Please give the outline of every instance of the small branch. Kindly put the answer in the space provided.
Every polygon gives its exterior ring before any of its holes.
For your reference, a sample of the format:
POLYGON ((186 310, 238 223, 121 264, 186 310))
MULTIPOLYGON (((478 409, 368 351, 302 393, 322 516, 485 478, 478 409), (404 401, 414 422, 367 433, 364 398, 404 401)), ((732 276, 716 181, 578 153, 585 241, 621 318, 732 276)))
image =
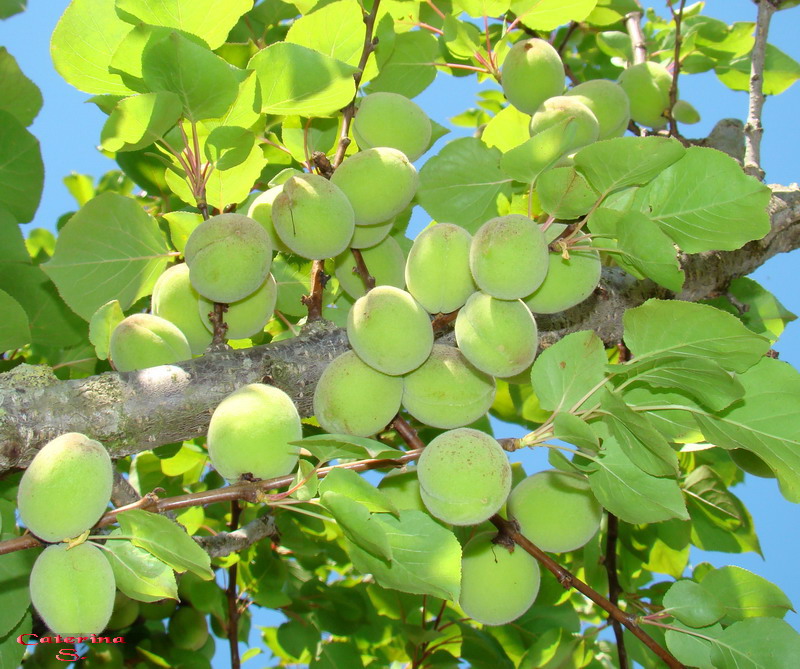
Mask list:
MULTIPOLYGON (((614 514, 607 512, 607 528, 605 558, 604 562, 608 577, 609 587, 609 600, 614 606, 618 606, 619 595, 623 592, 619 582, 617 570, 616 551, 618 536, 618 519, 614 514)), ((621 622, 609 615, 615 636, 618 652, 619 661, 621 669, 627 669, 629 665, 624 639, 624 635, 621 622)))
POLYGON ((576 589, 608 613, 610 617, 623 625, 643 643, 669 667, 673 669, 685 669, 685 667, 664 648, 641 629, 635 617, 624 612, 606 598, 557 563, 549 556, 520 533, 516 523, 504 519, 496 514, 489 519, 499 530, 500 536, 512 541, 535 558, 549 571, 554 574, 563 587, 576 589))
POLYGON ((269 537, 275 543, 279 542, 280 536, 273 516, 269 514, 257 518, 241 528, 230 532, 221 532, 216 535, 207 537, 194 537, 195 541, 213 558, 224 557, 232 553, 241 551, 265 538, 269 537))
MULTIPOLYGON (((239 615, 238 604, 237 583, 238 563, 234 562, 228 569, 228 584, 226 590, 226 594, 228 606, 228 614, 227 635, 230 648, 231 665, 231 669, 240 669, 241 664, 240 661, 238 645, 238 623, 239 615)), ((235 531, 238 527, 240 512, 240 507, 238 501, 231 501, 231 520, 229 526, 230 531, 235 531)))
POLYGON ((625 18, 625 23, 627 31, 631 39, 633 54, 633 65, 647 62, 647 51, 645 38, 642 29, 641 22, 643 14, 640 10, 629 14, 625 18))
POLYGON ((754 44, 751 55, 751 65, 748 118, 744 128, 745 138, 745 148, 744 169, 746 173, 759 179, 763 179, 764 171, 761 167, 760 145, 763 134, 763 127, 761 118, 765 99, 763 92, 763 75, 765 62, 767 39, 771 18, 777 7, 769 0, 761 0, 758 4, 758 9, 754 44))
POLYGON ((421 451, 426 446, 419 437, 416 431, 405 419, 398 414, 390 425, 392 426, 407 445, 416 450, 421 451))
POLYGON ((441 332, 447 330, 456 319, 460 310, 458 309, 448 313, 438 313, 433 319, 431 323, 434 333, 441 332))
POLYGON ((569 25, 563 39, 560 44, 556 49, 560 57, 561 56, 569 40, 573 33, 579 26, 578 22, 572 21, 569 25))
POLYGON ((322 319, 323 299, 323 291, 329 277, 324 270, 324 260, 315 260, 312 262, 311 277, 311 291, 309 295, 301 298, 303 304, 308 308, 308 315, 307 322, 312 322, 322 319))
POLYGON ((669 93, 669 108, 668 112, 669 126, 669 133, 671 137, 679 138, 678 126, 673 114, 673 110, 677 101, 678 91, 678 80, 681 64, 680 53, 682 41, 681 29, 685 0, 680 0, 679 10, 676 12, 670 3, 670 9, 675 25, 675 42, 673 64, 672 80, 669 93))
POLYGON ((371 275, 367 267, 360 249, 350 249, 357 265, 353 268, 353 272, 361 278, 364 284, 366 292, 368 292, 374 288, 375 288, 376 282, 375 278, 371 275))
POLYGON ((228 305, 223 303, 214 303, 214 307, 212 311, 208 313, 208 317, 213 329, 213 338, 209 349, 213 351, 222 350, 226 348, 227 331, 228 327, 225 321, 225 314, 228 309, 228 305))
POLYGON ((114 469, 114 478, 111 496, 111 501, 115 507, 119 507, 129 505, 137 502, 141 499, 137 492, 125 477, 118 471, 114 469))

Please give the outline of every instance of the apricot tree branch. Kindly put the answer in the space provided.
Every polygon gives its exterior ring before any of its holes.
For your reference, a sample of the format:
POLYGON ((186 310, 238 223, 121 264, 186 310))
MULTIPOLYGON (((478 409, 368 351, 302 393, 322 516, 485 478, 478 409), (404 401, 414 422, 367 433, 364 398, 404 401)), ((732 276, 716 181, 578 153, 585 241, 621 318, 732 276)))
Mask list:
POLYGON ((279 535, 273 514, 267 514, 256 519, 239 529, 229 532, 222 532, 213 536, 194 537, 195 541, 213 558, 218 557, 224 557, 235 552, 239 552, 264 539, 268 538, 277 543, 279 539, 279 535))
POLYGON ((361 278, 365 287, 365 291, 368 292, 374 288, 375 288, 376 282, 375 278, 371 274, 364 260, 361 250, 353 248, 351 252, 355 260, 355 266, 352 271, 361 278))
POLYGON ((764 172, 760 166, 760 145, 763 134, 763 128, 761 119, 765 98, 763 91, 763 75, 765 64, 768 31, 772 15, 776 12, 776 7, 771 0, 759 0, 754 44, 751 54, 751 67, 749 91, 749 102, 748 117, 745 126, 745 151, 744 168, 745 172, 760 179, 764 178, 764 172))
POLYGON ((670 10, 672 14, 675 25, 675 43, 674 50, 672 79, 669 92, 669 108, 668 112, 669 128, 669 135, 673 137, 680 138, 677 122, 674 116, 673 110, 677 101, 678 89, 678 82, 681 66, 680 52, 682 41, 681 31, 685 0, 681 0, 677 12, 670 3, 670 10))
POLYGON ((632 12, 625 16, 625 21, 626 29, 631 39, 633 56, 633 64, 640 64, 646 62, 647 58, 647 52, 646 43, 641 23, 643 15, 641 10, 632 12))
POLYGON ((507 520, 496 514, 489 519, 499 531, 501 536, 508 538, 538 560, 540 564, 553 574, 564 588, 574 588, 603 609, 615 620, 623 625, 669 667, 673 669, 685 669, 683 665, 664 648, 642 630, 634 617, 624 612, 602 595, 554 561, 553 559, 519 532, 518 525, 514 522, 507 520))
MULTIPOLYGON (((607 512, 606 546, 604 562, 608 577, 609 587, 609 602, 618 607, 618 600, 622 590, 618 580, 616 555, 618 534, 618 519, 614 514, 607 512)), ((620 668, 627 669, 629 665, 621 621, 610 615, 610 620, 615 636, 617 646, 620 668)))
MULTIPOLYGON (((240 669, 241 665, 238 646, 239 618, 237 585, 238 563, 234 562, 228 569, 228 583, 226 589, 226 597, 228 606, 227 635, 229 644, 231 661, 231 669, 240 669)), ((238 501, 234 500, 231 504, 231 517, 229 528, 232 532, 238 529, 239 518, 241 509, 238 501)))
POLYGON ((307 322, 312 322, 320 320, 322 316, 324 288, 329 278, 324 269, 324 260, 312 260, 311 279, 311 290, 309 295, 302 297, 302 303, 308 308, 308 313, 307 322))

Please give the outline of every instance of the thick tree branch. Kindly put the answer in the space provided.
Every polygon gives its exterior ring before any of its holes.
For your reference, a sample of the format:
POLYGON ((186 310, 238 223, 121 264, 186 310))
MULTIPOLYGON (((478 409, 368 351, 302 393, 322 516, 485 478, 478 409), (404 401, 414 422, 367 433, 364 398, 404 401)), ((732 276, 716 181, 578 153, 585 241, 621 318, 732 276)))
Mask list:
POLYGON ((640 10, 636 12, 632 12, 625 17, 625 21, 626 29, 631 39, 633 56, 633 64, 638 64, 646 62, 647 58, 647 54, 646 41, 642 29, 641 23, 643 14, 640 10))
POLYGON ((256 543, 266 538, 270 538, 273 542, 278 542, 279 536, 274 517, 270 514, 257 518, 241 528, 230 532, 223 532, 213 536, 205 537, 195 537, 195 541, 213 558, 218 557, 224 557, 235 552, 239 552, 256 543))

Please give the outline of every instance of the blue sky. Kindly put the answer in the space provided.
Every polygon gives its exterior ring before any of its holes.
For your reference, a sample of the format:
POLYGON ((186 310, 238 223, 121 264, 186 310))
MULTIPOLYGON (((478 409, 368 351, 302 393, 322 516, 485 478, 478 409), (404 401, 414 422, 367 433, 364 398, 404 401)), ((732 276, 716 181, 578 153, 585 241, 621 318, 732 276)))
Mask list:
MULTIPOLYGON (((41 141, 47 173, 43 201, 32 227, 54 228, 57 217, 76 206, 61 180, 72 171, 99 176, 117 165, 95 150, 104 116, 93 104, 85 103, 86 95, 66 85, 55 72, 49 58, 49 36, 67 2, 63 0, 31 0, 27 12, 0 23, 0 43, 16 57, 24 72, 43 90, 45 106, 31 129, 41 141)), ((693 562, 709 560, 718 565, 734 564, 753 570, 779 585, 800 606, 800 581, 795 577, 800 546, 800 508, 783 500, 774 481, 750 478, 745 485, 735 490, 751 511, 767 562, 754 555, 692 553, 693 562)), ((764 117, 765 134, 762 156, 768 183, 786 184, 800 180, 800 135, 797 131, 797 111, 800 107, 800 84, 782 95, 767 101, 764 117)), ((685 132, 689 137, 705 136, 719 118, 731 117, 746 118, 747 95, 727 90, 712 73, 681 77, 681 97, 690 101, 701 113, 703 121, 685 132)), ((474 104, 475 87, 466 80, 442 76, 416 100, 437 122, 452 128, 447 119, 474 104)), ((791 310, 800 315, 800 293, 797 272, 800 251, 773 258, 753 275, 791 310)), ((769 41, 800 62, 800 8, 775 14, 769 41)), ((756 7, 750 0, 708 0, 706 13, 729 22, 755 20, 756 7)), ((800 323, 791 324, 776 347, 782 359, 800 368, 800 323)), ((227 648, 220 642, 217 666, 228 667, 227 648)), ((530 472, 543 460, 525 457, 530 472)), ((800 628, 796 613, 787 618, 796 628, 800 628)), ((510 428, 503 428, 499 436, 514 436, 510 428)), ((656 6, 662 11, 666 3, 657 1, 656 6)))

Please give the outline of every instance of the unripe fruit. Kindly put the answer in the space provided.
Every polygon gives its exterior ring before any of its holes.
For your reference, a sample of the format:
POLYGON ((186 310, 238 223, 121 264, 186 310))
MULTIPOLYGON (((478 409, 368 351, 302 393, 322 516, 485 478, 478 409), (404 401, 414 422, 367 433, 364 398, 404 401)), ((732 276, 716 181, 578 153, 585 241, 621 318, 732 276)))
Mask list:
POLYGON ((344 193, 328 179, 314 174, 305 174, 289 178, 284 184, 282 192, 274 199, 272 210, 273 224, 279 237, 293 253, 309 259, 323 259, 336 256, 347 248, 354 231, 354 220, 353 209, 344 193))
POLYGON ((144 602, 140 604, 140 615, 146 620, 160 620, 170 616, 177 607, 177 602, 172 599, 166 599, 154 602, 144 602))
POLYGON ((512 621, 524 614, 533 604, 539 591, 541 576, 538 561, 517 545, 511 553, 506 547, 492 543, 495 533, 486 531, 473 537, 464 547, 462 557, 462 573, 459 603, 466 614, 476 621, 486 625, 502 625, 512 621))
POLYGON ((472 237, 465 229, 457 225, 446 223, 440 223, 426 228, 416 237, 407 260, 405 270, 405 280, 409 291, 425 309, 431 313, 450 313, 463 306, 469 296, 477 290, 470 268, 469 261, 470 248, 472 237))
MULTIPOLYGON (((404 284, 405 255, 396 240, 391 237, 387 238, 375 246, 361 250, 364 262, 370 273, 375 279, 377 285, 390 285, 402 289, 404 284)), ((364 295, 366 291, 364 282, 360 276, 353 271, 356 262, 351 250, 347 251, 336 258, 334 262, 334 272, 342 288, 347 294, 356 299, 364 295)), ((359 226, 359 229, 370 229, 359 226)))
POLYGON ((212 465, 223 477, 232 480, 238 479, 242 474, 249 473, 258 478, 265 479, 289 474, 296 465, 299 455, 299 449, 289 443, 303 438, 300 418, 290 397, 280 389, 262 384, 249 384, 239 389, 225 398, 216 408, 209 424, 207 442, 212 465))
POLYGON ((433 332, 428 314, 409 293, 392 286, 379 286, 357 300, 348 314, 347 334, 351 347, 362 360, 375 369, 389 375, 402 375, 418 367, 429 357, 433 344, 433 332))
POLYGON ((539 178, 536 185, 536 192, 543 210, 557 219, 575 219, 589 212, 594 204, 599 198, 599 194, 591 188, 582 175, 572 167, 558 167, 546 171, 539 178))
POLYGON ((195 289, 203 296, 215 302, 228 303, 242 299, 256 290, 265 280, 269 272, 272 259, 272 249, 268 235, 263 226, 247 216, 232 213, 215 216, 200 224, 190 235, 183 253, 190 270, 190 280, 195 289))
POLYGON ((574 474, 555 470, 548 470, 532 475, 516 485, 508 499, 507 509, 509 515, 519 522, 522 534, 545 552, 565 552, 577 549, 586 544, 599 528, 602 516, 602 508, 595 498, 585 478, 574 474))
POLYGON ((389 147, 402 151, 412 163, 427 150, 432 133, 431 122, 423 110, 411 100, 400 94, 388 92, 377 92, 366 96, 361 101, 353 121, 352 130, 359 148, 364 149, 380 147, 389 147))
MULTIPOLYGON (((125 666, 125 659, 121 650, 114 645, 93 646, 85 661, 81 663, 83 669, 123 669, 125 666)), ((60 662, 58 666, 64 666, 60 662)))
MULTIPOLYGON (((262 286, 253 293, 241 300, 229 304, 224 316, 224 320, 228 327, 226 334, 227 339, 240 339, 250 337, 262 331, 274 312, 278 290, 274 277, 270 274, 262 286)), ((214 309, 214 303, 204 298, 200 298, 198 305, 198 313, 207 332, 213 332, 213 326, 208 316, 214 309)))
POLYGON ((112 614, 107 626, 111 630, 123 629, 131 625, 137 618, 139 614, 139 602, 130 598, 121 592, 116 592, 112 614))
POLYGON ((633 120, 637 123, 657 129, 666 126, 665 112, 669 105, 669 95, 672 79, 672 75, 660 64, 653 62, 646 62, 633 65, 622 72, 619 77, 618 81, 630 100, 630 113, 633 120))
POLYGON ((90 543, 83 543, 68 550, 66 544, 51 545, 41 553, 34 564, 30 578, 30 591, 32 603, 48 627, 61 636, 85 636, 102 632, 110 619, 115 599, 115 580, 110 564, 99 548, 90 543))
POLYGON ((76 537, 94 525, 104 513, 109 503, 113 481, 113 467, 107 450, 98 442, 78 433, 66 433, 50 441, 37 453, 22 476, 18 491, 18 507, 22 521, 34 535, 47 542, 55 542, 76 537))
POLYGON ((597 79, 582 83, 569 90, 565 95, 575 98, 589 108, 597 119, 599 126, 598 140, 622 136, 627 129, 630 119, 630 102, 627 95, 618 83, 603 79, 597 79))
POLYGON ((434 345, 431 355, 421 366, 403 378, 403 405, 414 418, 427 425, 444 429, 450 429, 470 424, 487 413, 494 400, 496 389, 495 380, 472 366, 458 349, 450 346, 434 345))
POLYGON ((416 467, 411 467, 404 471, 394 470, 385 475, 378 484, 378 488, 388 497, 398 510, 416 510, 428 513, 422 501, 416 467))
POLYGON ((672 109, 672 114, 676 121, 685 124, 697 124, 701 119, 699 112, 689 102, 682 100, 677 100, 672 109))
POLYGON ((383 241, 390 233, 394 224, 394 218, 384 223, 368 226, 361 225, 355 226, 353 236, 349 244, 350 248, 360 249, 364 249, 372 247, 383 241))
POLYGON ((538 344, 538 332, 534 318, 527 306, 520 300, 509 301, 496 299, 480 291, 472 295, 458 314, 455 324, 456 341, 462 353, 478 369, 490 375, 503 378, 513 376, 523 371, 533 362, 538 344))
POLYGON ((170 617, 168 628, 171 643, 177 648, 187 650, 196 651, 203 647, 207 640, 209 635, 206 617, 202 613, 191 607, 181 607, 170 617))
POLYGON ((338 186, 345 194, 353 207, 356 225, 373 225, 385 222, 397 215, 407 207, 415 195, 418 183, 417 171, 401 151, 387 147, 378 147, 361 151, 345 159, 331 177, 331 182, 338 186))
POLYGON ((335 434, 349 434, 366 437, 379 432, 392 420, 399 410, 403 391, 403 378, 387 375, 375 370, 358 358, 354 352, 349 351, 334 359, 326 368, 318 381, 314 395, 314 412, 319 423, 327 432, 335 434))
POLYGON ((138 370, 156 366, 170 364, 192 358, 192 353, 188 340, 181 330, 168 320, 149 314, 133 314, 120 322, 111 334, 109 352, 116 369, 122 372, 138 370))
POLYGON ((561 150, 565 155, 597 140, 599 135, 599 124, 595 116, 590 109, 577 98, 564 95, 550 98, 544 101, 532 116, 530 128, 532 136, 571 119, 571 123, 566 124, 563 138, 561 142, 561 150))
POLYGON ((547 246, 544 235, 537 224, 526 216, 513 214, 491 219, 480 227, 473 238, 470 249, 470 268, 475 282, 482 291, 500 299, 508 300, 523 297, 534 291, 544 280, 547 270, 547 246))
POLYGON ((545 40, 534 38, 518 42, 510 49, 503 64, 501 82, 505 96, 514 107, 523 112, 533 114, 546 99, 561 94, 564 88, 565 73, 562 61, 557 51, 545 40))
POLYGON ((507 498, 511 485, 511 467, 505 454, 497 441, 486 433, 468 428, 462 428, 443 433, 431 441, 419 457, 417 470, 423 502, 430 513, 441 520, 456 525, 476 525, 486 520, 499 510, 507 498))
POLYGON ((211 342, 212 338, 210 331, 206 329, 198 312, 198 307, 200 296, 192 286, 189 277, 190 271, 188 265, 182 263, 169 268, 158 278, 153 289, 152 300, 153 315, 166 319, 178 327, 185 336, 189 344, 192 354, 202 354, 211 342))
POLYGON ((286 246, 277 234, 275 230, 272 218, 272 210, 275 198, 283 191, 283 185, 281 184, 259 194, 251 203, 247 212, 247 216, 255 220, 263 226, 269 237, 271 245, 273 249, 282 253, 291 253, 290 249, 286 246))
MULTIPOLYGON (((559 312, 581 303, 593 293, 599 283, 602 269, 599 253, 586 245, 582 244, 569 249, 569 258, 565 259, 561 252, 550 252, 547 276, 539 288, 523 300, 532 313, 551 314, 559 312)), ((553 224, 547 229, 546 237, 550 242, 567 227, 561 224, 553 224)))
POLYGON ((751 451, 741 448, 729 450, 729 454, 734 463, 744 471, 752 475, 763 478, 776 478, 776 474, 763 459, 751 451))

